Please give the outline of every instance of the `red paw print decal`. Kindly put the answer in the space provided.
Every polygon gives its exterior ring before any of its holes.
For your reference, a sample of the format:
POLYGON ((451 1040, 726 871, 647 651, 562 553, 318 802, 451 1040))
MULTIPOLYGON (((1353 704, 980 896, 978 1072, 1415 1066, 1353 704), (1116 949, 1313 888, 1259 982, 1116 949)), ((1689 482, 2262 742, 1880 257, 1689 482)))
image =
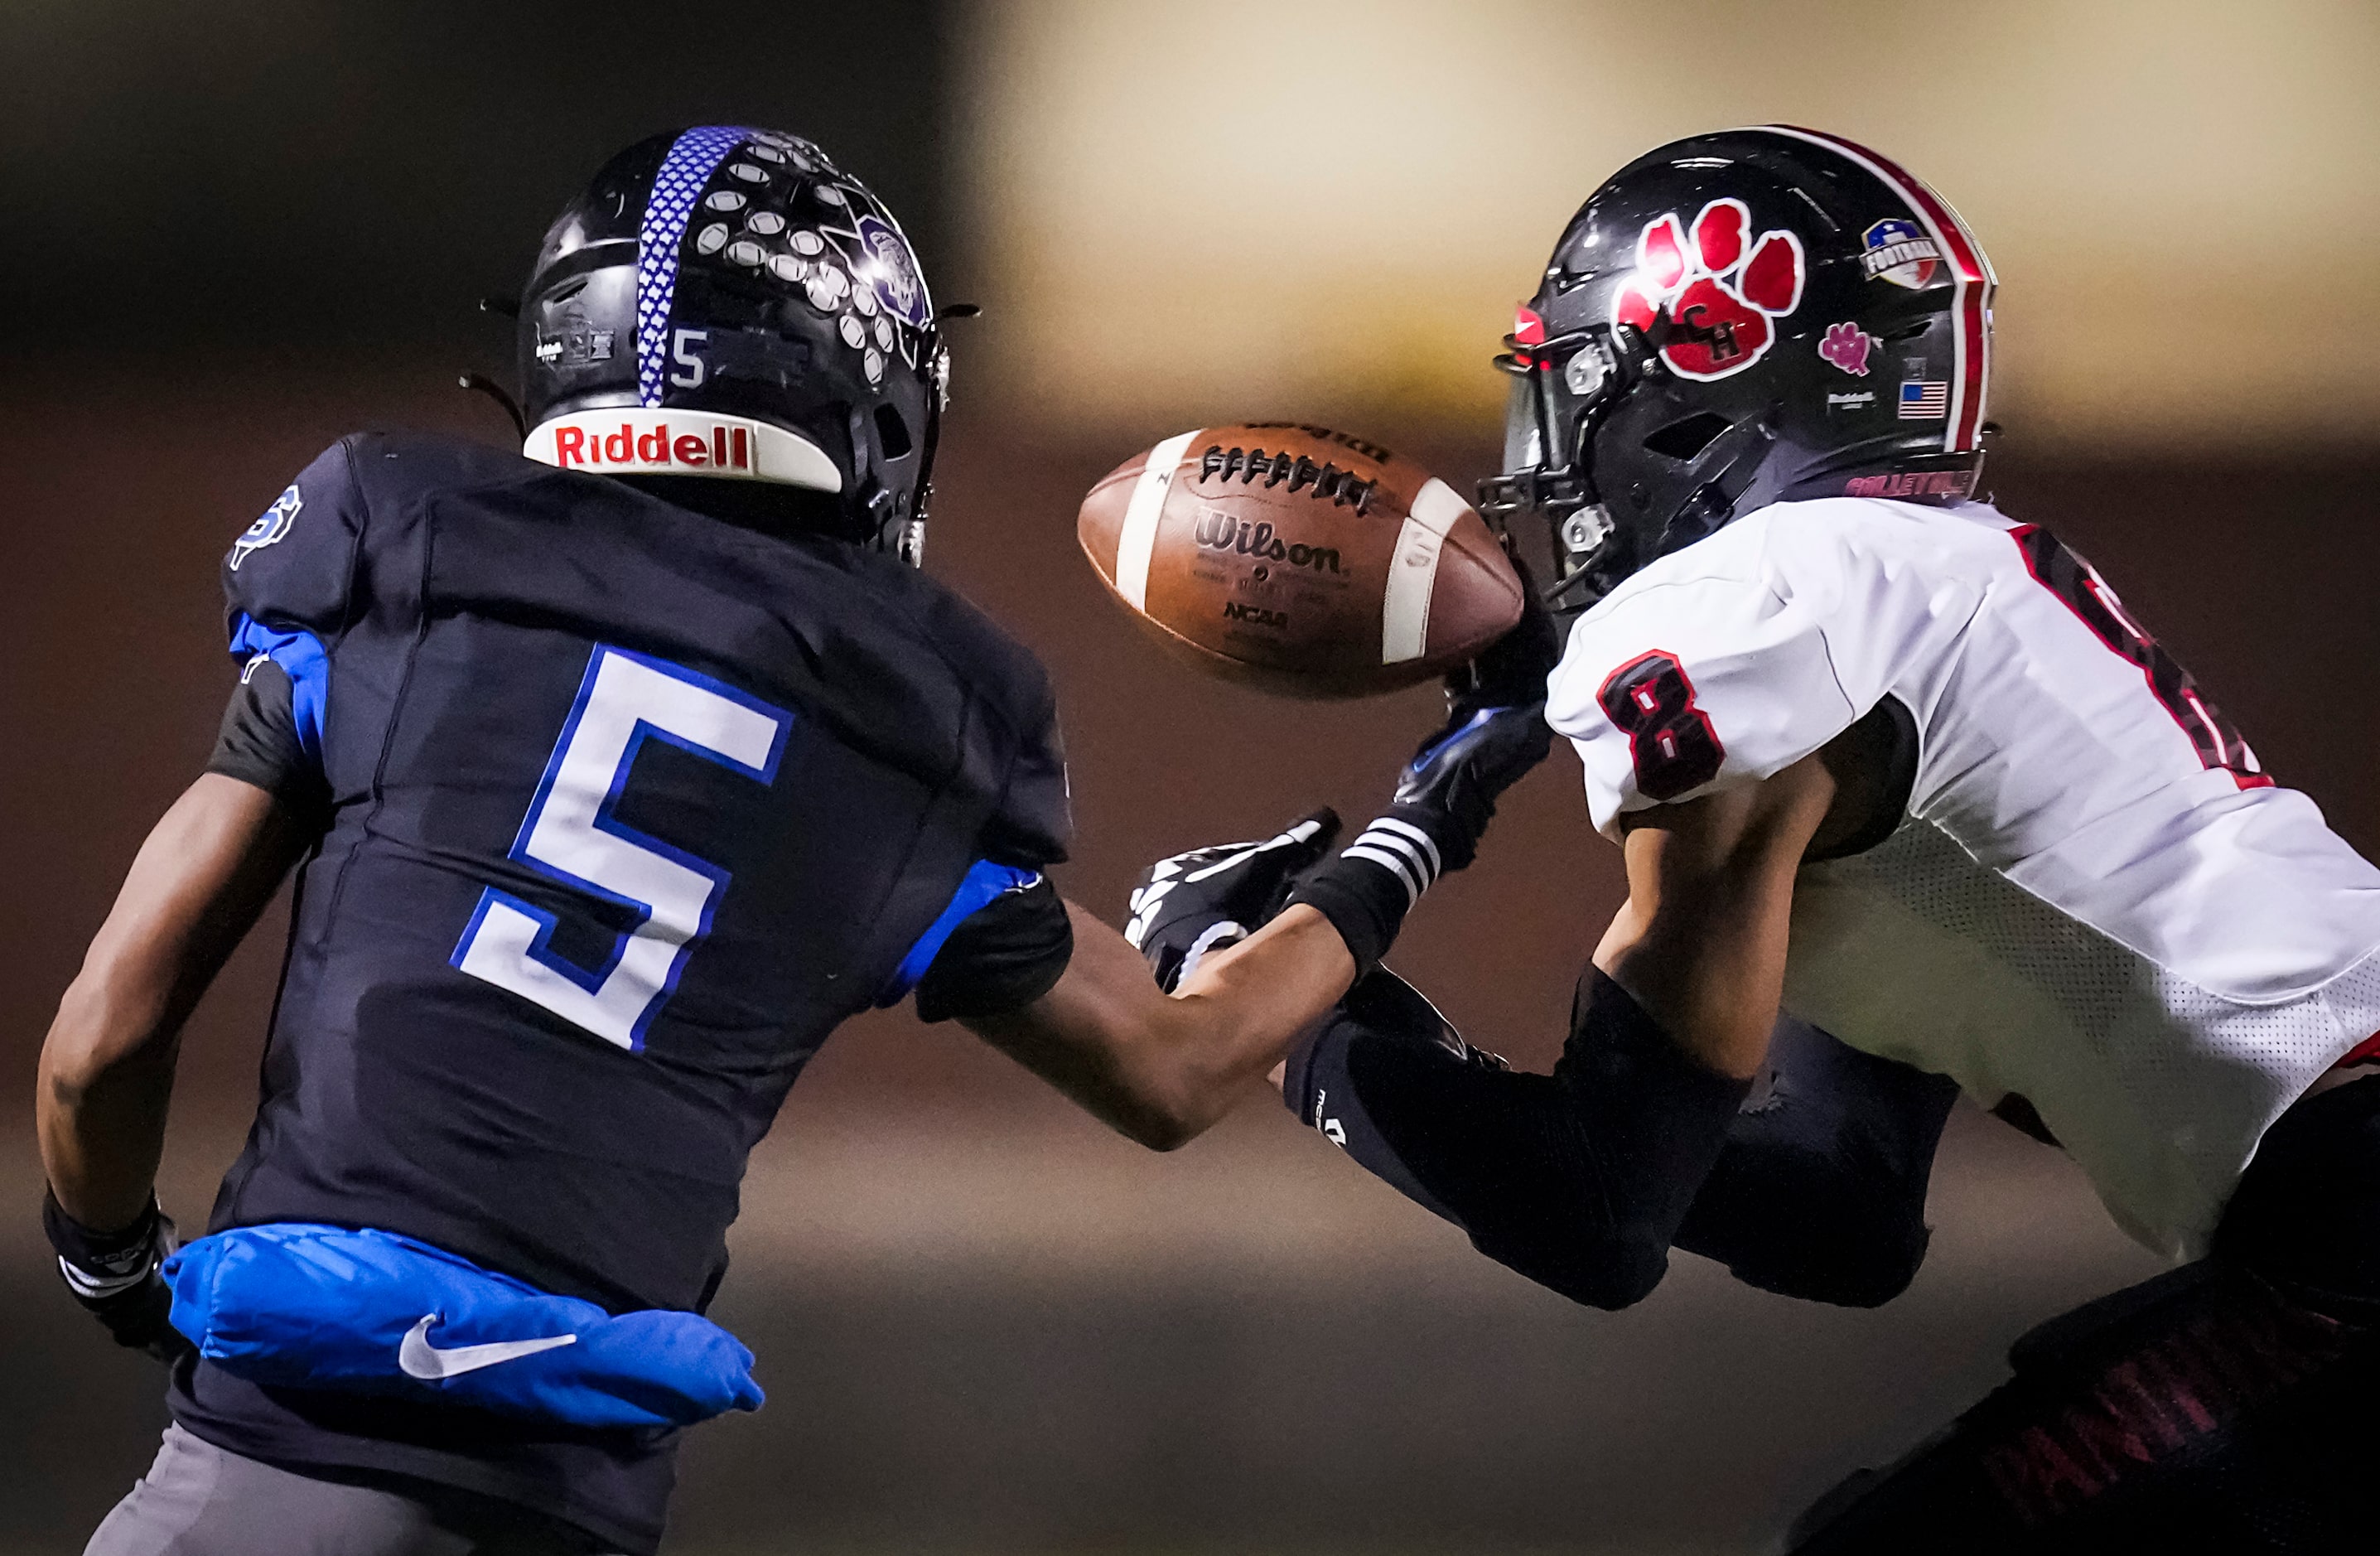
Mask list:
POLYGON ((1749 209, 1740 201, 1727 197, 1707 203, 1693 222, 1691 240, 1675 212, 1648 222, 1639 236, 1637 274, 1617 293, 1613 322, 1633 326, 1657 344, 1659 356, 1671 370, 1693 380, 1720 379, 1749 368, 1764 355, 1776 339, 1775 321, 1791 313, 1801 299, 1806 268, 1801 240, 1791 230, 1771 229, 1751 242, 1749 209))

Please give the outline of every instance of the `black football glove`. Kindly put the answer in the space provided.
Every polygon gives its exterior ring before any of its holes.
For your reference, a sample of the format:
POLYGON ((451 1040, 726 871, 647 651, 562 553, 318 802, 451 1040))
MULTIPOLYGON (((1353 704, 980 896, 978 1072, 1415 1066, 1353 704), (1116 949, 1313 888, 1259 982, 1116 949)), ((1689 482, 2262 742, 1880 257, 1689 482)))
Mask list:
POLYGON ((162 1266, 178 1246, 175 1226, 152 1199, 144 1215, 130 1227, 115 1233, 98 1234, 71 1219, 52 1194, 45 1194, 42 1219, 62 1278, 75 1300, 107 1330, 116 1343, 171 1363, 192 1349, 191 1343, 170 1324, 171 1291, 163 1278, 162 1266))
POLYGON ((1524 577, 1524 614, 1513 630, 1447 681, 1449 717, 1401 771, 1389 809, 1370 823, 1342 854, 1308 875, 1289 899, 1314 906, 1332 921, 1357 962, 1359 976, 1377 966, 1401 927, 1403 916, 1440 874, 1468 866, 1502 793, 1548 755, 1552 735, 1544 717, 1547 680, 1560 655, 1561 635, 1524 577))
POLYGON ((1319 859, 1337 835, 1341 824, 1335 812, 1326 808, 1306 816, 1269 840, 1216 845, 1189 851, 1158 861, 1140 876, 1129 901, 1124 938, 1148 960, 1159 985, 1170 994, 1207 954, 1243 940, 1279 912, 1296 876, 1319 859))
POLYGON ((1460 869, 1471 863, 1502 792, 1548 755, 1552 733, 1544 719, 1548 677, 1561 656, 1562 634, 1524 574, 1524 614, 1517 625, 1477 658, 1449 675, 1445 683, 1448 709, 1447 723, 1424 741, 1399 776, 1388 814, 1427 832, 1436 850, 1439 872, 1460 869))

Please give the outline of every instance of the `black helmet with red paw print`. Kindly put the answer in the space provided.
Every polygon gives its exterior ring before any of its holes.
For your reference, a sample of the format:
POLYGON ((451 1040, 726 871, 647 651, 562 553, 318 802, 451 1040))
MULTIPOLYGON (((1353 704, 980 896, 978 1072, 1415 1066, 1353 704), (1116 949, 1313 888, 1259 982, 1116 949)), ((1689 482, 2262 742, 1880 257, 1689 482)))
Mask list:
POLYGON ((1645 153, 1598 188, 1566 228, 1498 364, 1514 375, 1502 475, 1482 483, 1481 510, 1504 528, 1528 514, 1549 520, 1552 606, 1579 610, 1643 565, 1774 501, 1840 494, 1946 502, 1971 496, 1981 467, 1994 275, 1979 244, 1949 204, 1892 161, 1837 136, 1775 125, 1693 137, 1645 153))

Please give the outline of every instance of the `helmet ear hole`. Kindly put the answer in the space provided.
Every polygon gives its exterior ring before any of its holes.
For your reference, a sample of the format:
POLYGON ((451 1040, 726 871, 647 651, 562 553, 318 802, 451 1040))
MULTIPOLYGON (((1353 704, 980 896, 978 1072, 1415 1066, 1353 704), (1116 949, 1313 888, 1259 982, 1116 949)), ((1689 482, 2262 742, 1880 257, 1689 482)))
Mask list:
POLYGON ((881 457, 888 461, 906 457, 914 451, 915 444, 904 419, 892 405, 880 405, 875 409, 874 419, 881 457))
POLYGON ((1664 426, 1643 440, 1643 446, 1653 453, 1680 461, 1690 461, 1732 425, 1728 419, 1714 412, 1705 411, 1664 426))

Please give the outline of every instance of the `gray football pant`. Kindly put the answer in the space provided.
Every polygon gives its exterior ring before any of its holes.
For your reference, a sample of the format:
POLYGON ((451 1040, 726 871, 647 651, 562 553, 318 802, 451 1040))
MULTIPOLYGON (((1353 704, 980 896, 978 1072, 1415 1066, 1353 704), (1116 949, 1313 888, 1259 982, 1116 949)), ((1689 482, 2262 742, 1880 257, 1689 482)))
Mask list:
POLYGON ((86 1548, 85 1556, 584 1556, 592 1549, 587 1540, 482 1503, 471 1513, 440 1508, 383 1489, 312 1478, 215 1447, 171 1425, 151 1469, 103 1523, 86 1548))

